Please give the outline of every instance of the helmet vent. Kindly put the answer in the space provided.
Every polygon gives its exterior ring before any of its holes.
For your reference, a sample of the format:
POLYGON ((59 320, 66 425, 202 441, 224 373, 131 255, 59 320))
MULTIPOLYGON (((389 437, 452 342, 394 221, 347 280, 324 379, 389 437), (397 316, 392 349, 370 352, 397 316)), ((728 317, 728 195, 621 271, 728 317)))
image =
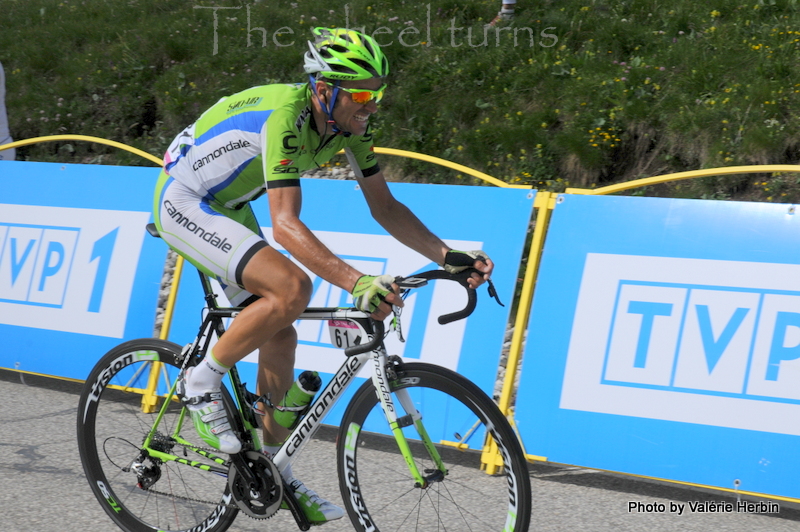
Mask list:
POLYGON ((354 58, 350 60, 368 72, 374 77, 380 77, 378 73, 375 69, 370 63, 366 61, 361 59, 354 58))

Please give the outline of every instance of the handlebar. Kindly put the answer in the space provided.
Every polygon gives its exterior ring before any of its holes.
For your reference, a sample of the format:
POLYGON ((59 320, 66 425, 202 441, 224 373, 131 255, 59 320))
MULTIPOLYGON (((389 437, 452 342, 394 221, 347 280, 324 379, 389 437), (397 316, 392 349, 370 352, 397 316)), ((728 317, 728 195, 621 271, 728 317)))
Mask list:
MULTIPOLYGON (((473 273, 483 274, 472 267, 461 272, 454 274, 441 270, 432 270, 420 273, 407 277, 397 277, 394 282, 404 291, 425 286, 429 280, 449 280, 457 282, 466 289, 468 297, 467 305, 461 310, 439 316, 437 320, 439 324, 444 325, 467 317, 473 313, 477 303, 477 291, 469 287, 468 280, 473 273)), ((371 341, 365 344, 350 347, 345 349, 345 355, 351 356, 375 350, 383 340, 385 329, 382 321, 371 320, 373 327, 373 336, 371 341)), ((500 305, 504 306, 500 301, 492 282, 488 280, 488 292, 500 305)))
POLYGON ((475 309, 477 302, 477 294, 476 290, 470 288, 467 281, 473 273, 482 274, 478 270, 471 268, 455 274, 449 273, 443 270, 433 270, 421 273, 405 278, 397 278, 396 283, 402 288, 408 289, 423 286, 430 280, 439 280, 437 279, 449 280, 457 282, 466 289, 468 296, 468 300, 466 306, 461 310, 443 315, 438 317, 437 322, 442 325, 468 317, 475 309))

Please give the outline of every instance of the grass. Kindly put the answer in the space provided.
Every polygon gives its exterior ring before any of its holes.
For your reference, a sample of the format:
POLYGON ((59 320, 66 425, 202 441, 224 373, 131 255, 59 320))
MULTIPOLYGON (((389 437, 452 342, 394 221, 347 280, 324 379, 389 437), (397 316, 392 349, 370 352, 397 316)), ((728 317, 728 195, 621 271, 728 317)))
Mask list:
MULTIPOLYGON (((800 18, 797 0, 721 0, 710 4, 677 0, 667 3, 650 0, 563 0, 519 3, 513 26, 498 30, 483 28, 500 6, 495 0, 419 2, 354 0, 345 4, 308 0, 263 2, 156 0, 5 0, 0 27, 0 59, 6 68, 10 129, 15 139, 67 133, 103 136, 161 155, 175 134, 221 97, 256 84, 304 81, 300 61, 311 26, 348 26, 374 33, 392 62, 390 89, 374 122, 378 145, 435 155, 481 170, 508 182, 561 192, 567 186, 595 187, 636 178, 702 168, 756 164, 796 164, 800 156, 800 18)), ((648 188, 644 194, 800 202, 800 181, 797 175, 760 175, 713 178, 648 188)), ((18 149, 18 158, 115 164, 149 164, 135 156, 98 145, 61 142, 18 149)), ((393 178, 415 181, 472 183, 474 179, 416 161, 384 158, 393 178)))

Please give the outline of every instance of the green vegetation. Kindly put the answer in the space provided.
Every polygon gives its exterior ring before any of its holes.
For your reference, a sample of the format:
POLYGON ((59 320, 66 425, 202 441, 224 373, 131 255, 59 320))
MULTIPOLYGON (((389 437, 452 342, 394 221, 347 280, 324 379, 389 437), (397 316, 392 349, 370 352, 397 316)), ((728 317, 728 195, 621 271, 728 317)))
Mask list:
MULTIPOLYGON (((6 70, 11 131, 15 139, 66 133, 108 137, 160 156, 175 134, 218 98, 256 84, 305 81, 299 62, 311 26, 348 26, 374 33, 393 63, 390 90, 375 121, 377 145, 436 155, 483 171, 508 182, 561 192, 566 186, 593 187, 643 177, 693 169, 755 164, 796 164, 800 155, 800 6, 798 0, 718 0, 714 2, 635 0, 520 0, 513 26, 486 30, 483 25, 498 11, 499 0, 444 0, 428 3, 383 0, 339 2, 272 0, 268 2, 157 0, 4 0, 0 28, 0 58, 6 70)), ((686 197, 734 198, 800 202, 800 174, 713 177, 648 188, 637 193, 686 197)), ((59 142, 18 149, 18 156, 34 160, 120 164, 150 164, 136 156, 94 144, 59 142)), ((409 160, 384 157, 394 178, 430 182, 474 182, 452 171, 409 160)))

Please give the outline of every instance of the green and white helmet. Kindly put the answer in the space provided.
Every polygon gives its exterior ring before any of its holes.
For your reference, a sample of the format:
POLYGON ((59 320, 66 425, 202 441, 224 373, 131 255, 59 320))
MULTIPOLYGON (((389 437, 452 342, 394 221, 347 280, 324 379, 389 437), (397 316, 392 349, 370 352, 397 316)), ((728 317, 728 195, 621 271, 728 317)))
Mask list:
POLYGON ((315 36, 315 41, 308 41, 309 50, 304 54, 304 70, 308 74, 333 80, 360 80, 374 78, 383 78, 387 76, 389 71, 388 61, 378 45, 372 38, 357 31, 340 28, 333 29, 318 27, 312 30, 315 36))

